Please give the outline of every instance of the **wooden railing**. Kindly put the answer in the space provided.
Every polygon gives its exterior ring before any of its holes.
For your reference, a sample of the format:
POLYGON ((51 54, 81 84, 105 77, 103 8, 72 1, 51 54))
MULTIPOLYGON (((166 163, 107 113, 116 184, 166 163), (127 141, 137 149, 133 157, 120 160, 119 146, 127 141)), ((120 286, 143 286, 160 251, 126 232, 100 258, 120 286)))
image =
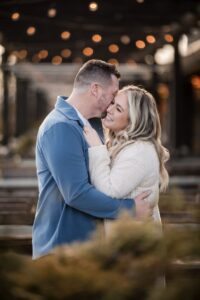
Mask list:
MULTIPOLYGON (((30 174, 34 174, 34 170, 29 170, 27 174, 24 168, 24 176, 27 175, 27 179, 22 177, 23 172, 18 170, 14 171, 15 178, 11 178, 10 174, 7 170, 8 178, 0 180, 0 251, 3 251, 11 249, 18 252, 31 254, 31 248, 32 228, 38 195, 38 189, 36 177, 30 177, 30 174)), ((200 226, 199 212, 200 208, 200 176, 172 176, 170 179, 170 185, 168 191, 160 197, 160 207, 163 224, 164 226, 200 226)))
POLYGON ((13 250, 17 252, 31 254, 32 225, 33 223, 35 212, 38 194, 37 181, 33 179, 9 179, 5 180, 0 180, 0 251, 13 250))

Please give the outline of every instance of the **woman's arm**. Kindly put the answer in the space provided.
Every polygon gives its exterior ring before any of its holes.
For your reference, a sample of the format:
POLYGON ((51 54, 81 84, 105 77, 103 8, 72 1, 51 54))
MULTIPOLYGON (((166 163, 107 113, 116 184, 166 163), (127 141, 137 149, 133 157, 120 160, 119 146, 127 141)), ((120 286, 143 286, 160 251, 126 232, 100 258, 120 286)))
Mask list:
POLYGON ((92 184, 99 190, 104 193, 110 196, 117 198, 121 197, 125 197, 131 193, 145 178, 146 172, 145 166, 143 162, 142 154, 137 150, 137 146, 135 147, 129 145, 127 148, 118 153, 117 157, 112 167, 110 158, 109 153, 105 145, 101 145, 88 148, 89 158, 89 165, 91 180, 92 184))
POLYGON ((149 153, 149 146, 145 147, 144 145, 132 144, 128 145, 122 150, 118 153, 116 158, 113 164, 111 164, 110 156, 106 146, 102 144, 96 132, 93 128, 89 127, 84 127, 84 133, 85 137, 88 143, 91 147, 88 149, 89 157, 89 166, 91 183, 99 190, 104 193, 114 198, 124 198, 128 195, 146 179, 146 175, 153 170, 149 170, 149 159, 151 162, 151 150, 149 153))

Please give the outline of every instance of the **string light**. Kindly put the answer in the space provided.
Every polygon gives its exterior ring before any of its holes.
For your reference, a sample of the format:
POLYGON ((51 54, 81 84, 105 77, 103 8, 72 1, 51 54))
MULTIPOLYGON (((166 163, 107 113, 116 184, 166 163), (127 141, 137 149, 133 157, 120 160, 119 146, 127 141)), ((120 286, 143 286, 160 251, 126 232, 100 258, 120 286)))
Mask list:
POLYGON ((102 38, 102 36, 98 34, 94 34, 92 37, 93 42, 97 43, 101 42, 102 38))
POLYGON ((29 28, 28 26, 26 33, 27 31, 27 35, 31 35, 30 36, 35 34, 36 30, 36 28, 32 26, 30 26, 29 28))
POLYGON ((137 48, 141 49, 145 48, 145 42, 141 40, 137 40, 135 44, 137 48))
POLYGON ((71 56, 72 52, 70 49, 63 49, 61 52, 61 56, 65 58, 69 58, 71 56))
POLYGON ((28 53, 26 49, 23 49, 17 52, 17 57, 22 60, 23 59, 25 59, 26 58, 28 53))
POLYGON ((47 13, 48 15, 48 17, 53 18, 56 16, 57 12, 58 11, 54 8, 50 8, 47 13))
POLYGON ((112 58, 108 60, 108 63, 115 64, 113 65, 118 65, 119 63, 119 61, 117 59, 113 58, 112 58))
POLYGON ((75 63, 83 63, 83 59, 80 57, 75 57, 73 61, 75 63))
POLYGON ((164 37, 165 40, 170 43, 173 42, 174 39, 172 35, 170 34, 165 34, 164 37))
POLYGON ((32 61, 35 63, 36 63, 40 62, 40 58, 39 58, 38 54, 36 54, 32 57, 32 61))
POLYGON ((192 75, 191 81, 193 88, 198 89, 200 89, 200 76, 194 75, 193 77, 192 75))
POLYGON ((160 96, 163 100, 168 98, 169 96, 169 89, 167 85, 168 84, 161 83, 159 85, 158 83, 157 90, 157 91, 160 96))
POLYGON ((71 34, 69 31, 63 31, 61 34, 61 38, 64 40, 66 40, 70 38, 71 34))
POLYGON ((52 62, 53 65, 60 65, 62 62, 62 57, 57 55, 58 56, 55 56, 53 57, 51 62, 52 62))
POLYGON ((127 35, 122 35, 120 39, 120 40, 123 44, 128 45, 130 42, 130 37, 127 35))
POLYGON ((48 51, 46 50, 42 50, 38 53, 38 57, 41 59, 46 59, 48 56, 48 51))
POLYGON ((20 16, 20 13, 19 12, 15 12, 11 15, 11 19, 14 21, 15 21, 19 20, 20 16))
POLYGON ((136 65, 136 61, 134 59, 128 58, 130 59, 127 59, 126 63, 130 65, 136 65))
POLYGON ((146 38, 147 42, 151 44, 155 43, 156 41, 155 37, 152 35, 147 35, 146 38))
POLYGON ((117 53, 119 50, 119 46, 116 44, 110 44, 108 48, 108 50, 112 53, 117 53))
POLYGON ((86 56, 90 56, 93 55, 94 52, 92 48, 90 47, 85 47, 82 52, 84 52, 82 53, 86 56))
POLYGON ((98 10, 98 4, 95 2, 91 2, 89 5, 89 10, 93 12, 98 10))

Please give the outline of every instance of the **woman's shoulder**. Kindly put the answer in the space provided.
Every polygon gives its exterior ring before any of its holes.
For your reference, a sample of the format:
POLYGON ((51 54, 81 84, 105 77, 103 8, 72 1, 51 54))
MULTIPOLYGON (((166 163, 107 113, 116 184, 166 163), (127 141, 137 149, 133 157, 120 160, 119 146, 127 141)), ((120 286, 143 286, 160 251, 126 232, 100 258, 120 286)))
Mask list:
POLYGON ((138 140, 140 141, 131 142, 124 146, 123 150, 125 151, 136 152, 141 151, 141 152, 145 151, 143 152, 149 151, 147 152, 151 151, 155 152, 155 148, 152 142, 148 141, 144 141, 138 140))
POLYGON ((153 162, 153 161, 157 162, 158 158, 158 156, 155 148, 153 144, 153 143, 146 141, 136 141, 132 143, 130 143, 125 145, 118 154, 118 158, 126 157, 126 159, 133 158, 137 157, 137 159, 142 159, 145 164, 149 161, 149 162, 153 162))

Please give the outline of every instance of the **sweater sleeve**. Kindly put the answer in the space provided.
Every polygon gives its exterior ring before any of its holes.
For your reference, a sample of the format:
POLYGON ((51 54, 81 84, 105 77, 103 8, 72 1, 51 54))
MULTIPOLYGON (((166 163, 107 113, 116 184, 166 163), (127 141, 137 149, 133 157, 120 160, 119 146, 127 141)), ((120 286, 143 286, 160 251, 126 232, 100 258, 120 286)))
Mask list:
POLYGON ((111 162, 110 158, 109 153, 105 145, 102 145, 89 148, 89 164, 91 180, 92 184, 99 190, 104 193, 112 197, 119 198, 125 197, 129 194, 144 180, 146 172, 145 165, 143 161, 143 155, 138 151, 137 147, 128 147, 119 152, 116 159, 116 161, 111 167, 111 162))

